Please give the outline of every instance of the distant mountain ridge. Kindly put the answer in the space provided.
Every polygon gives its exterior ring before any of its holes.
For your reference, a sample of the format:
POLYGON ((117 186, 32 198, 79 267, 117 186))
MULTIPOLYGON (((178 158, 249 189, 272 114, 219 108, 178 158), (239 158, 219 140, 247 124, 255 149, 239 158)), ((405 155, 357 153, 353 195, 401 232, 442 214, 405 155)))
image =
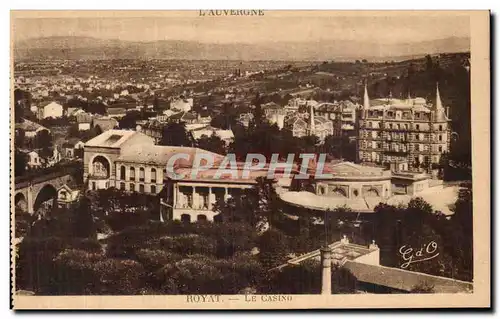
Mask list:
POLYGON ((313 61, 366 59, 375 61, 404 56, 420 56, 428 54, 463 52, 470 51, 470 38, 455 37, 412 43, 389 44, 339 40, 329 41, 324 40, 316 42, 266 42, 254 44, 240 43, 204 43, 192 41, 174 40, 163 40, 151 42, 137 42, 76 36, 54 37, 37 38, 19 41, 14 44, 14 59, 136 59, 140 58, 151 59, 232 60, 309 60, 313 61))

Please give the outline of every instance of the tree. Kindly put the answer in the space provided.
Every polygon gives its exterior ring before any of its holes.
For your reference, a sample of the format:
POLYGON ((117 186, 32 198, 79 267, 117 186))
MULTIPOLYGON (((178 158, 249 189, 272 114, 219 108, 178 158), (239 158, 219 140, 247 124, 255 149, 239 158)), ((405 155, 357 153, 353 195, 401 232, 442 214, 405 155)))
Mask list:
POLYGON ((76 122, 75 124, 73 124, 68 127, 67 134, 68 137, 80 137, 80 131, 76 122))
POLYGON ((26 171, 27 161, 28 163, 28 158, 26 154, 16 149, 15 151, 14 158, 14 172, 16 177, 24 175, 26 171))
POLYGON ((261 285, 262 293, 271 294, 319 294, 321 291, 321 270, 319 261, 315 260, 308 260, 296 265, 287 265, 285 268, 271 271, 267 279, 261 285), (299 280, 290 280, 294 278, 299 280))
POLYGON ((214 153, 224 155, 227 153, 226 147, 226 143, 218 136, 214 134, 213 134, 209 137, 205 135, 204 135, 196 141, 196 146, 201 149, 207 150, 214 153))
POLYGON ((82 105, 83 110, 89 113, 94 114, 106 115, 107 111, 107 107, 101 102, 89 102, 91 103, 86 103, 82 105))
POLYGON ((15 132, 15 137, 14 139, 15 147, 20 148, 24 147, 26 141, 25 136, 25 131, 22 129, 16 129, 15 132))
POLYGON ((433 61, 431 55, 429 55, 429 54, 425 56, 426 64, 426 69, 429 71, 433 69, 433 61))
POLYGON ((47 130, 42 130, 38 132, 37 133, 35 137, 35 147, 41 149, 48 148, 52 147, 52 138, 50 134, 47 130))
POLYGON ((221 113, 213 117, 211 121, 210 125, 217 128, 226 129, 224 130, 230 129, 236 124, 237 110, 233 103, 227 102, 222 105, 222 108, 221 113))
POLYGON ((160 111, 160 107, 158 98, 155 94, 153 101, 153 109, 155 112, 159 112, 160 111))
POLYGON ((15 89, 14 92, 14 115, 15 123, 21 123, 23 120, 24 115, 25 117, 25 110, 29 110, 31 105, 31 93, 24 91, 20 89, 15 89))
POLYGON ((157 274, 158 282, 161 283, 161 292, 167 294, 237 294, 247 288, 255 287, 257 280, 261 275, 263 271, 258 262, 250 256, 241 256, 234 258, 221 260, 209 256, 201 255, 192 255, 180 260, 166 264, 157 274))
POLYGON ((137 121, 144 119, 139 111, 130 111, 132 112, 127 112, 126 115, 119 120, 119 127, 122 129, 135 129, 137 125, 137 121))
POLYGON ((97 241, 85 239, 75 239, 48 235, 42 236, 33 236, 30 232, 19 245, 18 254, 16 261, 16 283, 17 289, 24 289, 33 291, 42 294, 55 294, 59 291, 58 284, 59 272, 55 266, 54 261, 59 254, 66 249, 76 249, 85 251, 91 253, 100 253, 101 247, 97 241))
POLYGON ((31 225, 34 221, 35 217, 27 212, 16 206, 15 211, 15 237, 18 238, 24 237, 28 232, 31 225))
POLYGON ((262 97, 258 94, 256 94, 256 96, 252 103, 255 107, 254 111, 253 113, 254 117, 253 121, 254 125, 258 126, 262 124, 264 118, 264 114, 262 108, 262 97))
POLYGON ((453 209, 454 213, 451 217, 447 228, 443 229, 443 234, 446 243, 451 243, 444 247, 450 254, 453 258, 453 277, 468 281, 472 281, 473 275, 473 214, 472 187, 472 183, 468 182, 460 185, 459 195, 453 209))
POLYGON ((96 228, 91 209, 91 201, 86 197, 80 198, 80 200, 77 208, 75 212, 75 221, 73 227, 73 233, 75 237, 88 238, 97 238, 96 228))
POLYGON ((189 146, 192 144, 189 136, 186 130, 184 123, 177 123, 171 122, 164 127, 162 132, 162 136, 159 144, 166 146, 189 146))
POLYGON ((281 231, 276 229, 271 228, 263 233, 260 237, 258 241, 259 252, 258 256, 260 261, 265 269, 271 269, 285 263, 288 256, 291 252, 290 248, 288 243, 289 241, 288 237, 281 231))
POLYGON ((93 138, 94 137, 98 136, 103 133, 103 132, 100 126, 98 125, 94 125, 90 130, 90 134, 89 139, 93 138))
POLYGON ((267 227, 272 227, 278 223, 283 218, 282 209, 282 205, 279 196, 273 186, 272 181, 264 177, 257 178, 257 184, 250 189, 243 190, 240 194, 231 198, 227 201, 219 200, 214 207, 214 211, 218 212, 224 221, 237 222, 244 222, 261 231, 267 227))

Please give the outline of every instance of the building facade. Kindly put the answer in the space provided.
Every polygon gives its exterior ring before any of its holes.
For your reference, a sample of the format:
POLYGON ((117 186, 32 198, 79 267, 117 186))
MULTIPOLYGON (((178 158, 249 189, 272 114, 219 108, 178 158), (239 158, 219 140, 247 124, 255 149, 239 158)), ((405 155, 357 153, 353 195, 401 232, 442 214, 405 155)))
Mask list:
POLYGON ((224 156, 200 149, 191 147, 158 146, 154 144, 154 139, 140 132, 128 130, 109 130, 85 143, 84 154, 84 179, 88 184, 89 190, 105 189, 113 187, 126 192, 136 192, 153 195, 158 195, 162 208, 162 215, 164 219, 176 219, 186 221, 215 220, 217 214, 212 210, 215 203, 219 198, 225 200, 243 190, 252 187, 256 182, 255 178, 244 179, 217 177, 215 173, 218 163, 220 164, 224 156), (214 169, 197 174, 193 177, 191 173, 195 156, 201 153, 214 159, 214 169), (177 177, 167 174, 167 165, 172 156, 181 153, 189 158, 175 160, 174 170, 177 177))
MULTIPOLYGON (((289 205, 299 207, 318 212, 332 212, 339 208, 347 208, 351 210, 346 214, 359 213, 374 213, 376 206, 381 203, 385 203, 396 206, 408 203, 412 198, 421 197, 428 202, 437 210, 449 215, 449 208, 444 207, 456 201, 456 193, 450 197, 440 181, 432 180, 430 174, 415 172, 394 172, 389 169, 346 162, 331 162, 324 165, 322 172, 331 176, 316 177, 312 180, 300 179, 294 179, 291 184, 289 190, 281 193, 280 198, 289 205), (446 205, 436 205, 436 198, 446 205)), ((308 175, 316 175, 315 168, 307 168, 308 175)))
POLYGON ((334 123, 329 119, 322 116, 316 116, 313 105, 310 106, 309 114, 307 117, 300 113, 294 114, 286 118, 284 122, 284 128, 285 128, 291 131, 294 137, 302 137, 306 136, 311 135, 317 136, 322 143, 326 137, 326 136, 334 134, 334 123))
POLYGON ((46 104, 42 104, 38 109, 38 119, 53 118, 57 118, 62 117, 64 113, 63 106, 60 104, 56 102, 51 102, 46 104))
POLYGON ((389 165, 396 163, 399 170, 431 170, 433 164, 438 164, 442 154, 449 151, 450 143, 450 123, 448 111, 442 104, 438 87, 437 87, 435 104, 428 103, 424 98, 410 98, 403 100, 389 98, 385 99, 369 100, 367 89, 365 85, 364 102, 359 112, 358 131, 358 161, 389 165))

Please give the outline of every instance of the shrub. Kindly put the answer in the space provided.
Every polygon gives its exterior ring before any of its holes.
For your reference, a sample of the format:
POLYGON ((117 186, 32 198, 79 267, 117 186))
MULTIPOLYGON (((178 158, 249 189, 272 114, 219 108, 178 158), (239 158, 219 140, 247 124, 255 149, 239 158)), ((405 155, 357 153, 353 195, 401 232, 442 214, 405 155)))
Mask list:
POLYGON ((96 254, 101 253, 102 249, 101 245, 95 240, 91 239, 72 239, 56 237, 36 238, 38 237, 25 237, 23 241, 19 244, 19 251, 16 263, 16 284, 18 288, 31 290, 43 294, 53 294, 58 292, 57 279, 58 271, 54 261, 59 254, 66 249, 72 249, 96 254))
POLYGON ((258 256, 260 261, 265 268, 270 269, 286 262, 287 255, 290 253, 290 248, 288 244, 288 237, 282 232, 278 230, 274 229, 270 229, 261 235, 258 241, 258 246, 260 251, 258 256))
POLYGON ((19 245, 19 249, 16 264, 16 281, 17 289, 24 289, 33 291, 42 294, 51 291, 52 281, 56 273, 54 270, 53 259, 66 247, 67 243, 64 239, 56 237, 37 238, 25 237, 23 241, 19 245))
POLYGON ((53 289, 52 293, 63 295, 77 295, 96 294, 100 292, 100 274, 96 266, 98 263, 104 261, 106 257, 101 253, 93 253, 85 251, 73 249, 69 249, 60 253, 54 260, 56 271, 56 278, 53 283, 52 289, 53 289))
POLYGON ((160 244, 162 248, 184 256, 189 255, 199 254, 208 255, 215 255, 217 243, 214 239, 209 237, 205 237, 195 234, 182 234, 175 237, 164 237, 160 239, 160 244))

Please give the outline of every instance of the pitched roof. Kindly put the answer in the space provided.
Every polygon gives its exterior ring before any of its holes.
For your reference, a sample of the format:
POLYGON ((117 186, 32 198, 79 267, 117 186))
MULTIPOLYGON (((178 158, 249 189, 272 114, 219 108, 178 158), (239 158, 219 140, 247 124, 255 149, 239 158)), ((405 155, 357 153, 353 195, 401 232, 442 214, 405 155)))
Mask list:
POLYGON ((339 112, 341 109, 339 104, 337 103, 333 103, 323 102, 316 106, 316 110, 320 111, 321 112, 339 112))
POLYGON ((108 108, 107 110, 107 114, 110 115, 118 115, 125 114, 127 112, 126 108, 119 108, 116 107, 112 108, 108 108))
POLYGON ((349 269, 354 276, 360 281, 409 292, 416 286, 425 283, 432 286, 434 293, 449 293, 472 292, 473 286, 472 282, 467 282, 445 277, 440 277, 402 269, 369 264, 353 261, 347 261, 344 265, 345 268, 349 269))
POLYGON ((191 112, 180 112, 175 114, 174 114, 169 117, 170 120, 182 120, 180 121, 187 120, 194 120, 198 117, 191 112))
POLYGON ((100 117, 98 118, 94 118, 92 122, 93 127, 94 126, 99 126, 103 132, 114 128, 118 126, 119 122, 115 119, 110 117, 100 117))
POLYGON ((224 156, 197 148, 191 147, 164 146, 149 144, 141 144, 143 143, 122 147, 120 156, 118 157, 118 161, 142 163, 146 163, 165 166, 172 157, 174 155, 181 153, 187 155, 188 159, 181 158, 175 161, 176 167, 192 167, 196 154, 202 153, 213 157, 215 163, 220 162, 224 156))
POLYGON ((285 120, 285 125, 288 126, 293 126, 294 124, 298 123, 303 126, 307 127, 308 124, 307 123, 304 119, 299 116, 295 115, 295 116, 290 117, 286 119, 285 120))
POLYGON ((282 107, 276 103, 274 102, 270 102, 262 105, 262 109, 282 109, 282 107))
POLYGON ((76 119, 78 123, 91 123, 93 118, 91 114, 85 113, 80 113, 76 115, 76 119))
POLYGON ((25 131, 31 132, 43 130, 46 130, 50 132, 50 130, 43 126, 35 122, 25 119, 23 119, 23 122, 15 124, 15 129, 21 129, 25 131))

